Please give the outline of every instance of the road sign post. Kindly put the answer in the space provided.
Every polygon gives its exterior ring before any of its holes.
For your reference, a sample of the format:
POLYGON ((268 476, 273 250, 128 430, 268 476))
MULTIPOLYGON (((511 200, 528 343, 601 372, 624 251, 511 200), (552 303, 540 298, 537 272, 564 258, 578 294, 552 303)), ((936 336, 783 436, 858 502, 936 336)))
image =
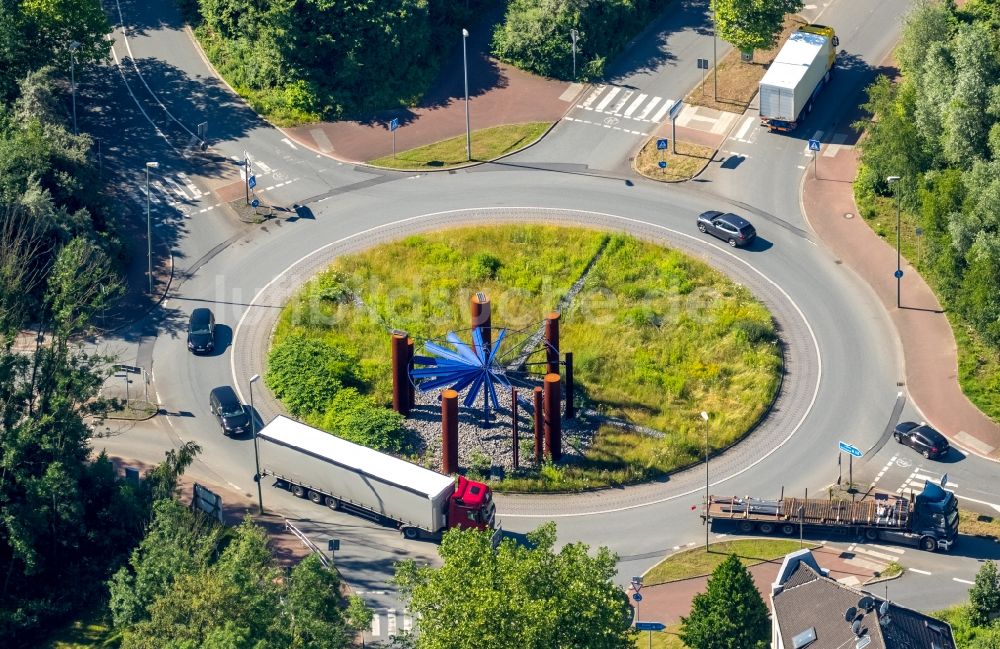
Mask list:
POLYGON ((810 139, 808 142, 808 146, 809 150, 813 153, 814 163, 814 177, 818 178, 817 155, 821 147, 820 143, 818 139, 810 139))
POLYGON ((676 153, 676 143, 677 139, 676 134, 676 119, 680 112, 683 106, 683 101, 679 100, 673 104, 669 110, 668 115, 671 120, 672 126, 672 135, 673 141, 672 150, 675 155, 676 153))
POLYGON ((396 143, 395 132, 399 126, 399 122, 398 118, 393 118, 389 124, 389 128, 392 135, 392 153, 394 160, 396 156, 396 143))
POLYGON ((703 98, 705 95, 705 89, 707 81, 707 71, 709 68, 709 63, 708 59, 697 58, 697 68, 703 70, 703 98))
POLYGON ((848 489, 852 496, 852 502, 854 501, 855 495, 855 491, 853 483, 853 461, 854 457, 862 457, 864 452, 852 445, 842 441, 840 441, 838 445, 839 450, 849 454, 849 485, 848 489))

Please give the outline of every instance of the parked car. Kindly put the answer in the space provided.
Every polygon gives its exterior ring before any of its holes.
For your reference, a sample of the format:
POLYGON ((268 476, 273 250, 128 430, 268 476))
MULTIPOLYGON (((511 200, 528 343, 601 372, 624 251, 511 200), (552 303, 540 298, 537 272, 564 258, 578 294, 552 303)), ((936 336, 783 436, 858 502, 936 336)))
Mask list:
POLYGON ((946 438, 939 432, 927 424, 918 424, 914 422, 902 422, 895 427, 893 435, 896 442, 907 445, 919 452, 926 458, 930 459, 945 456, 949 450, 949 444, 946 438))
POLYGON ((209 353, 213 351, 215 343, 214 339, 215 325, 214 315, 209 308, 196 308, 191 313, 188 326, 187 343, 188 349, 194 353, 209 353))
POLYGON ((217 418, 225 436, 250 432, 251 428, 251 414, 248 410, 240 401, 232 387, 228 386, 220 386, 211 390, 210 397, 210 409, 217 418))
POLYGON ((731 213, 723 213, 719 211, 707 211, 699 215, 697 222, 697 227, 701 232, 711 234, 727 242, 730 246, 735 247, 748 245, 756 236, 756 232, 752 224, 742 217, 731 213))

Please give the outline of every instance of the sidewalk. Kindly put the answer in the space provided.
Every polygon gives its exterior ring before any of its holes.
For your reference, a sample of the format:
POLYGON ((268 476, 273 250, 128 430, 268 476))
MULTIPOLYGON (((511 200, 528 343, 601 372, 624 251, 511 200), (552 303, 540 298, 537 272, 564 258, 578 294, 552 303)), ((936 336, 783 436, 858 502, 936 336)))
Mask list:
MULTIPOLYGON (((706 591, 708 577, 704 576, 657 585, 645 586, 641 589, 642 599, 639 609, 641 621, 658 622, 669 625, 679 622, 681 617, 689 614, 694 595, 706 591)), ((819 565, 830 570, 830 577, 852 587, 858 587, 873 576, 875 570, 867 566, 860 566, 848 553, 844 553, 837 549, 820 546, 812 551, 819 565)), ((755 584, 765 601, 769 603, 771 585, 776 578, 783 559, 761 563, 749 569, 755 584)))
POLYGON ((889 314, 898 332, 904 356, 906 390, 925 419, 960 447, 993 460, 1000 460, 1000 426, 981 413, 962 392, 958 380, 957 345, 947 317, 933 292, 913 266, 904 259, 900 309, 896 307, 895 248, 876 235, 860 216, 853 198, 852 183, 856 175, 858 163, 857 152, 853 147, 842 146, 832 155, 822 155, 818 179, 813 164, 808 167, 802 188, 802 203, 805 217, 822 241, 841 260, 871 286, 889 314))

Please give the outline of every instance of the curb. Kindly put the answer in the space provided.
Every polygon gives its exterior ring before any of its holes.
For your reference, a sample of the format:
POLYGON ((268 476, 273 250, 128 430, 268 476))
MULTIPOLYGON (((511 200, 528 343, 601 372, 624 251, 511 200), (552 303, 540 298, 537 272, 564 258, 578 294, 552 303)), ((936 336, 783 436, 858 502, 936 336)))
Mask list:
MULTIPOLYGON (((716 541, 709 544, 709 547, 732 541, 756 540, 773 541, 790 540, 786 538, 773 538, 769 539, 765 537, 755 536, 745 536, 743 537, 728 537, 723 541, 716 541)), ((643 587, 648 587, 675 584, 687 581, 709 577, 712 573, 707 573, 668 581, 660 582, 653 584, 643 584, 643 587)), ((642 573, 643 578, 647 574, 657 565, 670 558, 697 548, 704 547, 700 544, 694 544, 696 545, 683 548, 665 555, 659 562, 642 573)), ((806 544, 803 548, 813 550, 824 546, 821 544, 812 543, 806 544)), ((762 560, 758 563, 748 567, 752 567, 777 560, 762 560)))

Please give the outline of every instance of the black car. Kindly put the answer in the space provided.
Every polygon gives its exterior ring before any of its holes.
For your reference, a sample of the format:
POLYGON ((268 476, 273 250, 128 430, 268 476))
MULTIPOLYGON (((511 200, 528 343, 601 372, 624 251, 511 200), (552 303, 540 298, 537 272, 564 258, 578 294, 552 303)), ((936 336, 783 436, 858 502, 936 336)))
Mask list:
POLYGON ((187 343, 188 349, 194 353, 211 353, 214 349, 215 318, 211 310, 207 308, 196 308, 191 313, 188 326, 187 343))
POLYGON ((896 442, 907 445, 921 453, 927 459, 942 457, 949 452, 949 444, 945 437, 938 431, 926 424, 918 424, 914 422, 902 422, 895 427, 893 435, 896 442))
POLYGON ((232 387, 228 386, 221 386, 213 389, 210 394, 210 408, 213 414, 217 417, 225 435, 241 434, 251 431, 250 413, 240 401, 232 387))
POLYGON ((732 247, 748 245, 756 236, 756 231, 750 222, 740 216, 730 213, 724 213, 717 211, 707 211, 699 215, 697 222, 698 229, 704 233, 709 233, 725 241, 732 247))

